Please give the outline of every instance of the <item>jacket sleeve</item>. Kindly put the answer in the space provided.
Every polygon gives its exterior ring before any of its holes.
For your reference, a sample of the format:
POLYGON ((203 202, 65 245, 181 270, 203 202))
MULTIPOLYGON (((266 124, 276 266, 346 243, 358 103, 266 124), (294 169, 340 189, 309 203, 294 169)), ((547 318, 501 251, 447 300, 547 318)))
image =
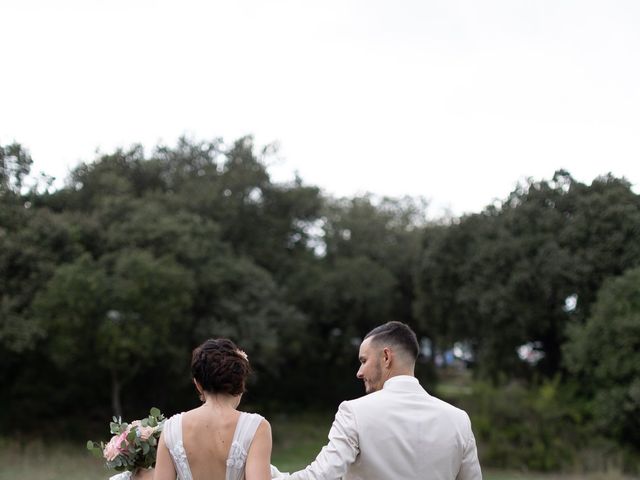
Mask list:
POLYGON ((293 473, 289 478, 293 480, 339 480, 344 476, 348 468, 356 459, 359 453, 359 445, 355 417, 348 402, 343 402, 339 408, 328 436, 329 442, 321 451, 313 462, 303 470, 293 473))
POLYGON ((459 472, 455 480, 482 480, 482 475, 477 453, 475 438, 471 429, 471 424, 469 418, 465 415, 467 417, 468 429, 468 435, 463 452, 463 456, 459 472))

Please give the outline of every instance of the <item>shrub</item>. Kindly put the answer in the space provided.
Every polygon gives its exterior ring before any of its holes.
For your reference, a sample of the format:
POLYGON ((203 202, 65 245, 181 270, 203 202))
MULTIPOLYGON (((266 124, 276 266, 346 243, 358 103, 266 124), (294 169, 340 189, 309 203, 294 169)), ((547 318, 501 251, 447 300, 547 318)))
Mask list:
POLYGON ((471 415, 479 446, 481 458, 484 465, 505 468, 524 468, 543 471, 557 470, 572 464, 575 458, 576 446, 583 442, 585 432, 581 410, 559 386, 559 380, 554 380, 535 388, 528 388, 516 383, 498 388, 485 383, 474 384, 473 393, 466 408, 471 415))

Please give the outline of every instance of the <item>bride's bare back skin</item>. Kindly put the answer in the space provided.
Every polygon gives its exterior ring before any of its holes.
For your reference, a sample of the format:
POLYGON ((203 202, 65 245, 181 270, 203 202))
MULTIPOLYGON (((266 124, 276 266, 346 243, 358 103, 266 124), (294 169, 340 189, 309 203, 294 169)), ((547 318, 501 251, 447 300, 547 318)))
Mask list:
MULTIPOLYGON (((202 406, 185 413, 182 420, 182 432, 183 442, 193 479, 224 480, 226 473, 226 465, 240 413, 236 408, 240 400, 239 396, 220 394, 215 395, 205 394, 206 401, 202 406)), ((245 470, 245 480, 271 480, 270 459, 272 443, 270 424, 264 419, 257 430, 248 452, 245 470)), ((157 462, 153 480, 176 480, 176 470, 163 437, 161 437, 158 448, 157 462)))

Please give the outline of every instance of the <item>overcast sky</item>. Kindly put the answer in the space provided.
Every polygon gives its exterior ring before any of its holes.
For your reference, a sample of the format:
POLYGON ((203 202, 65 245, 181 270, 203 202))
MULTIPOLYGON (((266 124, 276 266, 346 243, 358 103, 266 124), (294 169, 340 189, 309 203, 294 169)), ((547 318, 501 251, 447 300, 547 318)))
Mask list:
POLYGON ((104 152, 139 142, 149 149, 160 142, 171 144, 182 134, 203 140, 221 136, 228 141, 252 133, 259 144, 279 142, 281 159, 270 168, 276 181, 290 180, 296 170, 305 181, 336 195, 352 195, 368 191, 388 195, 422 195, 432 200, 433 213, 448 208, 455 214, 479 210, 495 198, 504 198, 520 179, 551 177, 555 169, 566 168, 582 182, 608 172, 627 177, 638 188, 640 177, 640 1, 489 0, 297 1, 261 0, 205 1, 99 0, 2 0, 0 7, 0 145, 16 140, 31 150, 38 169, 61 178, 80 161, 94 160, 96 148, 104 152))

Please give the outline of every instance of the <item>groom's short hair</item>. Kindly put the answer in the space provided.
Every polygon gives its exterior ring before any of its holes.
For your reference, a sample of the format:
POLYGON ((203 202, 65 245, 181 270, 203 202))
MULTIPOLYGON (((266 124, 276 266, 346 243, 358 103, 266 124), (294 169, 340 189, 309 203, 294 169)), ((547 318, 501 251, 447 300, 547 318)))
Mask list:
POLYGON ((416 335, 412 329, 407 325, 401 322, 395 321, 391 321, 371 330, 363 339, 372 338, 372 343, 383 345, 394 346, 402 350, 409 355, 414 362, 419 354, 419 346, 416 335))

